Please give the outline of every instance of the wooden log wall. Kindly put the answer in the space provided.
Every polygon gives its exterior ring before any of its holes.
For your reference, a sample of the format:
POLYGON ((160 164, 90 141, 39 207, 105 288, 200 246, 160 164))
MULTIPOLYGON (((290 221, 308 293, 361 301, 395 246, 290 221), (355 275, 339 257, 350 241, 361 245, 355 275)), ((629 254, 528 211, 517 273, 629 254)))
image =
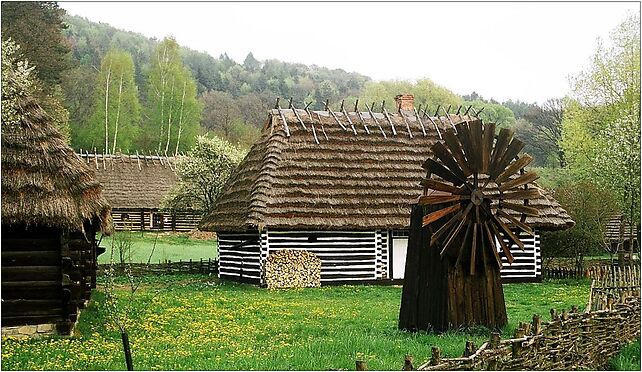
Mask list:
POLYGON ((218 233, 219 267, 219 277, 226 278, 238 281, 260 284, 261 277, 260 242, 260 235, 257 230, 252 232, 236 233, 218 233))
MULTIPOLYGON (((304 250, 314 253, 321 261, 321 283, 342 282, 348 282, 378 279, 377 274, 378 255, 377 251, 385 248, 377 245, 377 235, 375 231, 277 231, 269 230, 266 235, 267 239, 267 254, 272 251, 288 249, 295 250, 304 250)), ((383 263, 383 257, 379 257, 379 262, 383 263)))
POLYGON ((79 309, 83 308, 91 295, 91 290, 96 284, 97 252, 94 238, 95 232, 93 226, 87 223, 85 227, 86 235, 79 232, 73 233, 63 233, 55 228, 2 226, 2 326, 12 326, 55 323, 60 334, 68 334, 77 320, 79 309))
POLYGON ((629 297, 621 303, 614 304, 612 309, 578 313, 576 308, 559 313, 553 309, 551 322, 543 323, 538 315, 534 316, 532 323, 521 323, 512 339, 500 340, 498 333, 493 334, 489 340, 477 348, 470 343, 462 346, 463 356, 456 358, 442 358, 439 347, 433 347, 431 360, 416 369, 421 370, 571 370, 586 369, 593 370, 605 367, 609 359, 616 355, 621 347, 640 337, 640 297, 629 297))
MULTIPOLYGON (((528 236, 524 234, 520 234, 520 239, 524 244, 524 252, 514 246, 511 250, 514 260, 512 264, 509 263, 502 250, 498 248, 502 262, 501 277, 504 282, 513 282, 520 281, 541 279, 542 273, 542 263, 540 239, 540 235, 539 231, 535 230, 535 236, 528 236)), ((509 245, 511 244, 506 239, 505 241, 509 245)))
POLYGON ((112 210, 112 217, 114 224, 115 230, 150 231, 181 232, 188 232, 195 229, 202 218, 200 214, 188 211, 182 212, 177 212, 173 214, 159 212, 158 210, 140 209, 129 209, 120 208, 112 210), (152 220, 154 214, 162 215, 163 223, 159 226, 153 226, 152 220))

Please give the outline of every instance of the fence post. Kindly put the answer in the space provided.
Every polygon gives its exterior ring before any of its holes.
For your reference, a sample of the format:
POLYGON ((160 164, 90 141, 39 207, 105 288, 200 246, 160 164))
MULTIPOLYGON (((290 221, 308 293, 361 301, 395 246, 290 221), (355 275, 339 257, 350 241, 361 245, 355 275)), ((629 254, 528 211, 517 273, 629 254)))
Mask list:
POLYGON ((537 335, 541 334, 541 324, 542 324, 540 315, 534 313, 532 323, 533 335, 537 335))
POLYGON ((356 370, 359 371, 364 371, 368 370, 367 367, 367 362, 363 360, 356 360, 356 370))
POLYGON ((415 370, 415 367, 413 365, 413 359, 412 355, 406 355, 404 359, 404 365, 402 369, 404 371, 410 371, 415 370))
POLYGON ((467 340, 465 346, 463 357, 468 357, 472 355, 476 352, 476 347, 473 341, 469 340, 467 340))
POLYGON ((435 366, 441 363, 441 351, 439 347, 437 347, 433 346, 431 350, 431 357, 430 364, 433 366, 435 366))
POLYGON ((490 337, 489 344, 490 348, 493 349, 497 348, 499 346, 500 340, 500 333, 498 332, 492 332, 490 337))
MULTIPOLYGON (((512 356, 513 358, 517 358, 520 356, 522 347, 521 345, 522 341, 513 341, 512 346, 512 356)), ((520 327, 520 328, 516 329, 514 334, 514 338, 517 339, 524 337, 524 329, 520 327)))

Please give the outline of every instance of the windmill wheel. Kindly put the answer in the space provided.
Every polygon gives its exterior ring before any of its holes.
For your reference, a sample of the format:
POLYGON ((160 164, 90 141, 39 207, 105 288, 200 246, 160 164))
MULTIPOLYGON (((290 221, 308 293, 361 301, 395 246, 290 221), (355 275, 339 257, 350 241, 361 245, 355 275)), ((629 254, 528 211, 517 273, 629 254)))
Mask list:
POLYGON ((424 195, 420 197, 419 204, 430 207, 431 212, 423 217, 423 226, 435 224, 430 244, 434 246, 440 241, 440 256, 455 260, 455 266, 468 264, 471 276, 475 274, 476 266, 482 264, 486 270, 493 266, 501 269, 502 262, 497 249, 498 243, 509 264, 513 262, 512 247, 516 246, 524 250, 524 245, 517 234, 511 230, 511 225, 532 236, 534 231, 525 223, 526 216, 538 216, 538 210, 528 205, 528 200, 541 196, 537 189, 530 188, 526 185, 539 177, 535 172, 524 172, 524 168, 534 160, 529 154, 519 154, 524 146, 524 142, 513 138, 514 131, 502 128, 499 135, 495 136, 495 123, 484 124, 479 120, 459 124, 443 133, 444 142, 437 142, 431 148, 433 156, 422 165, 429 173, 421 183, 424 187, 424 195))

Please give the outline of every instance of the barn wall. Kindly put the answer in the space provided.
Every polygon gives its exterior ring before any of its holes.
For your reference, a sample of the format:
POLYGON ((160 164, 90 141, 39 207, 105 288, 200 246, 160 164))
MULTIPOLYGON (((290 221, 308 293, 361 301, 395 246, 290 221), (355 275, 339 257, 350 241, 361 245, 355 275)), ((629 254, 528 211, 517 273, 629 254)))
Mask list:
POLYGON ((528 236, 522 233, 519 239, 524 243, 525 247, 524 251, 515 246, 511 248, 511 252, 514 258, 512 265, 508 263, 502 252, 500 254, 503 266, 501 272, 501 278, 505 281, 518 281, 541 280, 541 268, 542 264, 541 255, 541 245, 540 232, 535 229, 535 236, 528 236))
POLYGON ((380 252, 382 236, 386 235, 386 232, 364 231, 275 231, 271 230, 266 233, 267 245, 267 254, 272 251, 285 249, 306 250, 315 253, 320 259, 322 264, 321 271, 321 283, 374 280, 380 278, 383 272, 380 267, 383 263, 383 257, 380 252))
POLYGON ((252 232, 234 233, 218 233, 219 267, 219 277, 257 284, 259 284, 261 279, 260 240, 260 235, 258 231, 250 231, 252 232))
POLYGON ((78 317, 79 309, 83 308, 91 295, 91 289, 96 287, 96 260, 97 256, 94 227, 87 223, 85 227, 85 234, 79 232, 63 233, 57 229, 37 227, 2 226, 2 327, 13 326, 56 324, 58 332, 62 334, 70 333, 78 317))
POLYGON ((188 232, 196 228, 202 217, 201 215, 191 212, 178 212, 174 215, 160 212, 156 209, 117 208, 112 210, 112 217, 114 224, 115 230, 150 231, 181 232, 188 232))

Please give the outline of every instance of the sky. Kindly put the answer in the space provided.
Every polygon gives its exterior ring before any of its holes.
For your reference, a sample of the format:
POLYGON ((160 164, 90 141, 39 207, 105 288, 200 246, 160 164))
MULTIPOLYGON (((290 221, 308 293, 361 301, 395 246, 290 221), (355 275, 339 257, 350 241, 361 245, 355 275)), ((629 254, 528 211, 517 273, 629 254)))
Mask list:
POLYGON ((72 14, 159 39, 172 35, 181 45, 217 56, 224 53, 241 64, 250 51, 259 60, 273 59, 341 69, 366 75, 376 80, 413 80, 428 78, 458 94, 468 94, 474 91, 486 98, 504 101, 509 99, 540 103, 549 98, 562 97, 570 92, 569 77, 587 68, 596 49, 598 37, 608 41, 609 33, 628 16, 640 12, 640 2, 556 2, 520 3, 490 2, 427 3, 357 2, 346 3, 332 2, 315 3, 285 2, 205 3, 201 2, 59 2, 60 6, 72 14))

